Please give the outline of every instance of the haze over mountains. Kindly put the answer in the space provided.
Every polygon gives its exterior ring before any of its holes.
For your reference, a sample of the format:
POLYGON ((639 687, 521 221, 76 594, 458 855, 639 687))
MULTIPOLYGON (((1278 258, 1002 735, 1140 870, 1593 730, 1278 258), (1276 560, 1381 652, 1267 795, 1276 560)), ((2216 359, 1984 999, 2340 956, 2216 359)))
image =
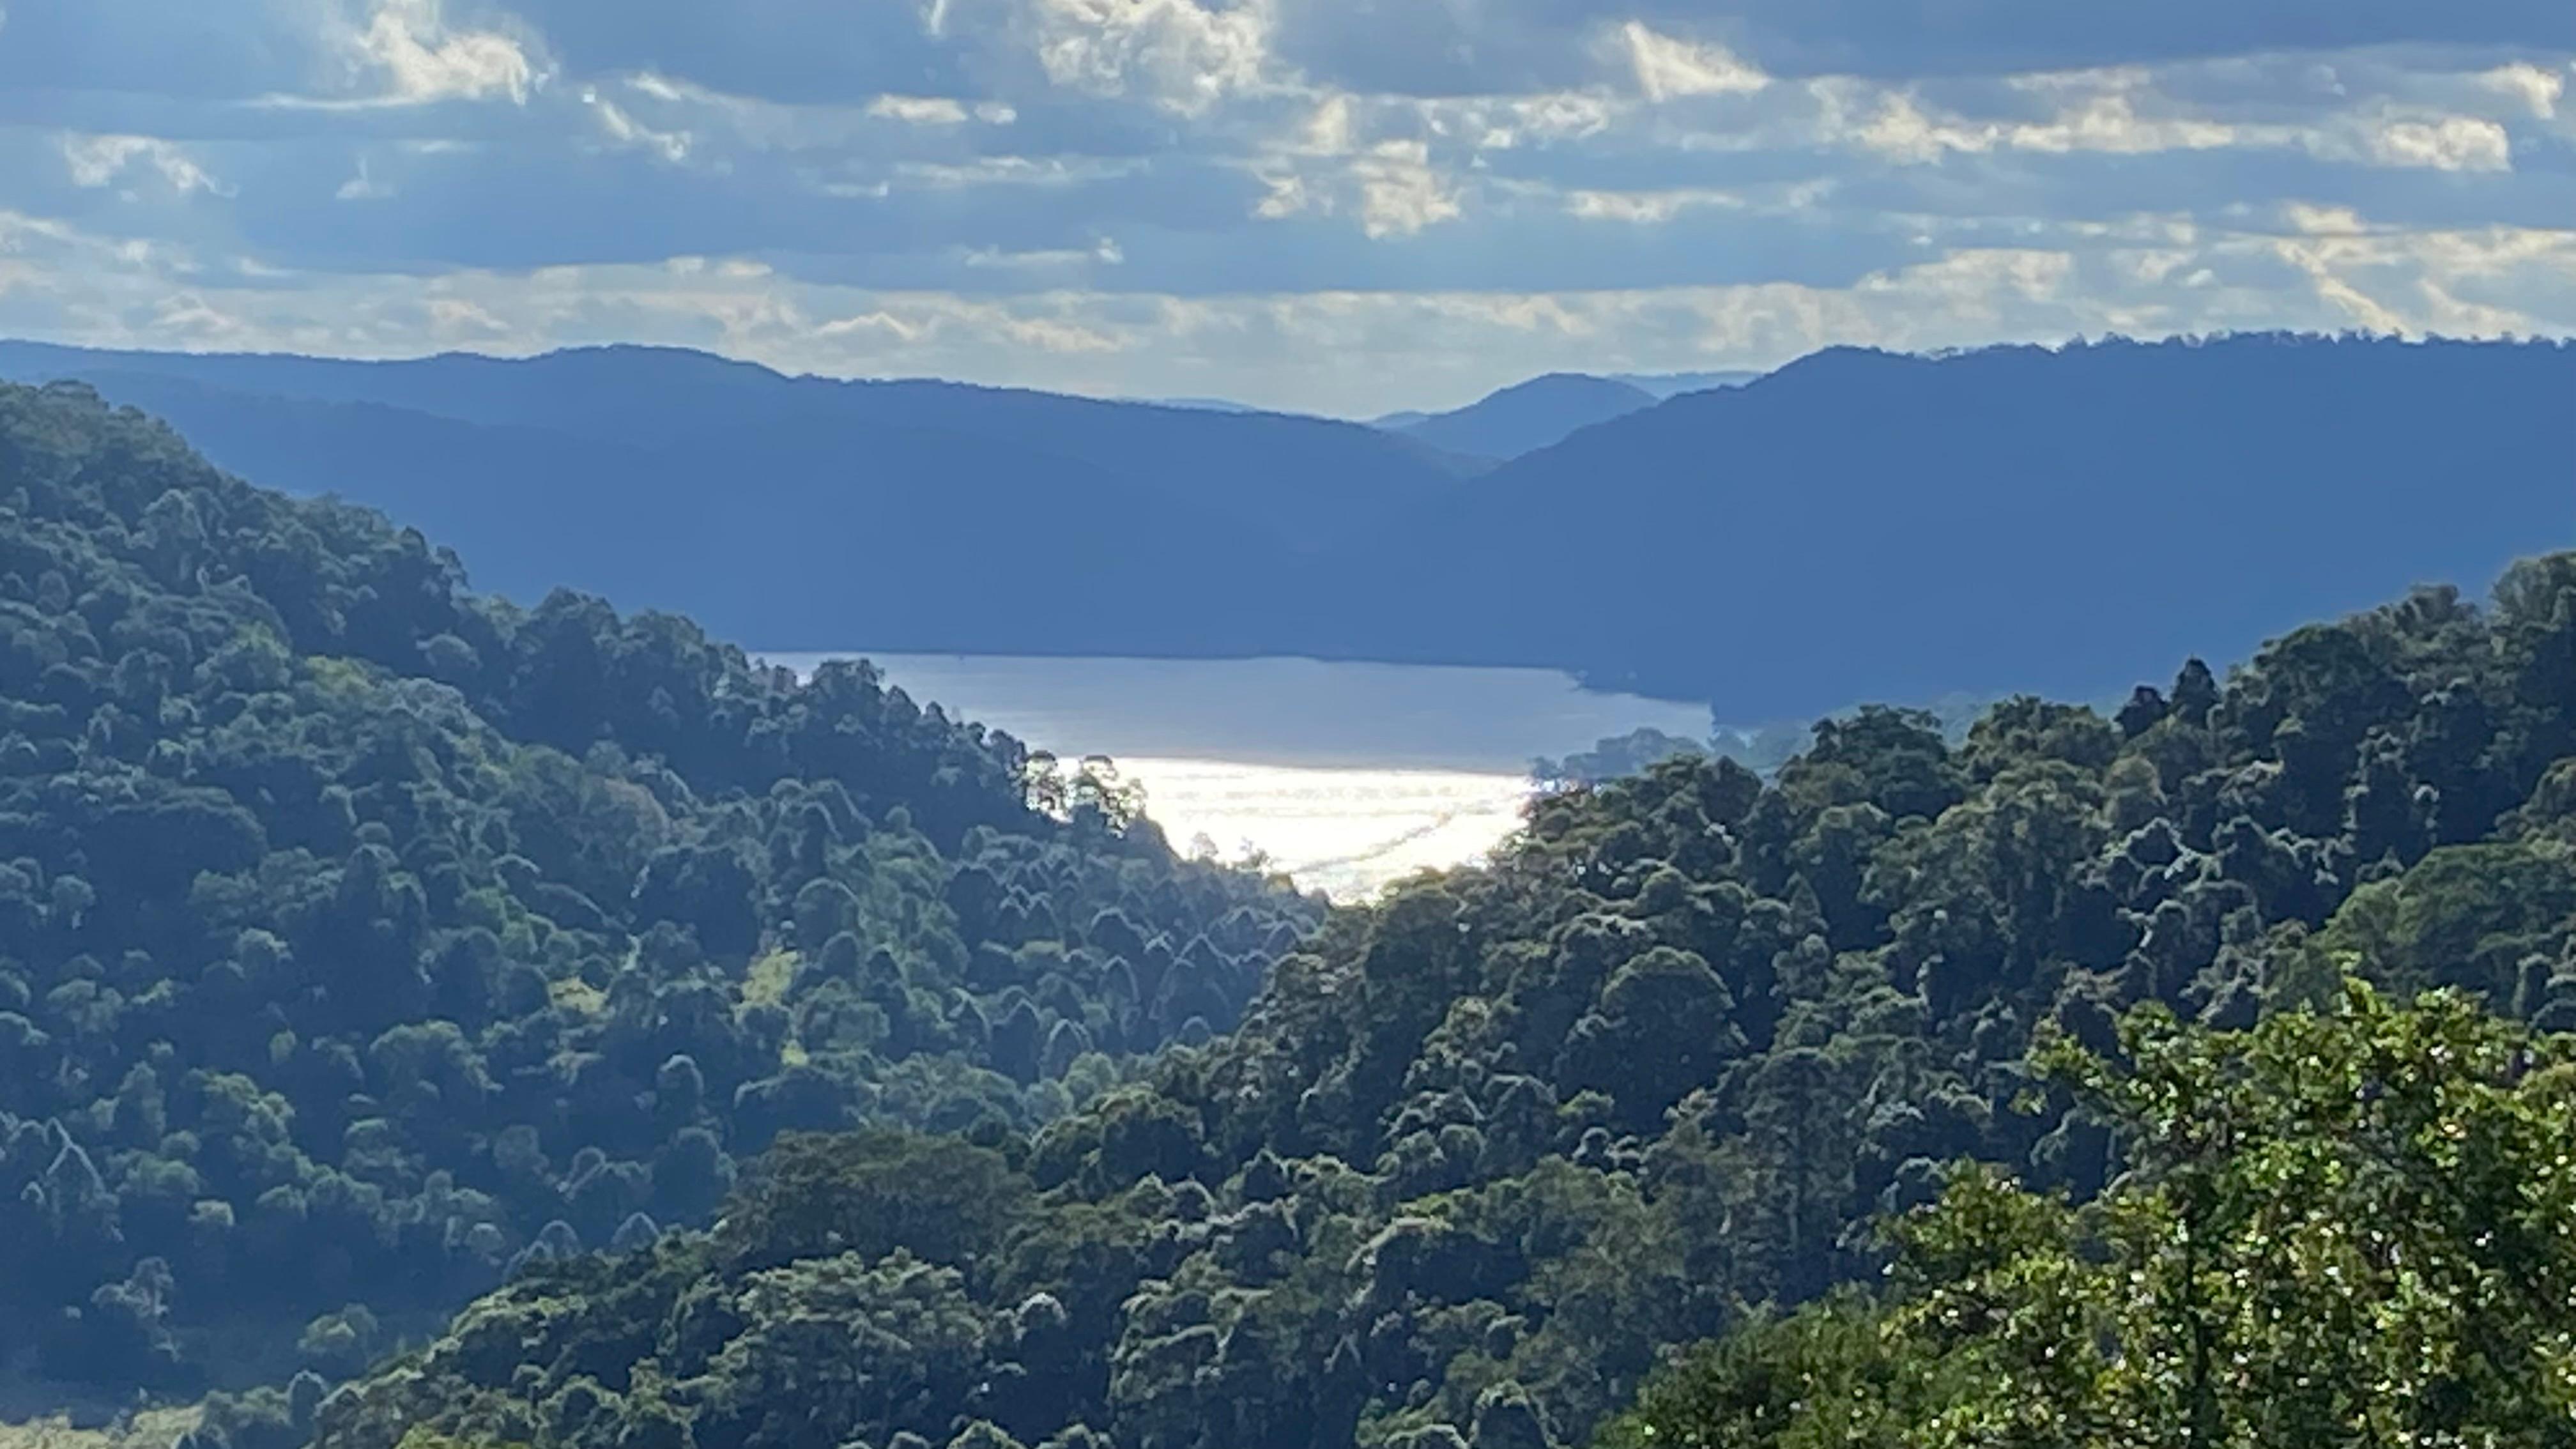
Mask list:
MULTIPOLYGON (((2300 1327, 2396 1321, 2398 1345, 2568 1342, 2567 1294, 2515 1292, 2493 1261, 2576 1282, 2576 1188, 2554 1164, 2576 1121, 2576 552, 2519 562, 2483 605, 2423 594, 2286 634, 2223 675, 2192 657, 2112 710, 2011 699, 1952 739, 1929 714, 1878 708, 1827 721, 1768 778, 1704 754, 1533 799, 1490 863, 1414 876, 1377 901, 1333 908, 1262 872, 1177 856, 1116 772, 1063 766, 851 662, 773 670, 668 614, 626 615, 567 591, 530 610, 468 592, 451 555, 370 513, 225 478, 162 424, 74 384, 0 388, 0 1404, 99 1406, 100 1435, 0 1422, 0 1443, 189 1449, 1546 1449, 1914 1443, 1956 1385, 1958 1423, 2021 1423, 2030 1397, 1929 1303, 1944 1272, 2015 1313, 2009 1360, 2074 1359, 2053 1423, 2146 1424, 2098 1444, 2204 1441, 2164 1391, 2133 1412, 2111 1357, 2187 1381, 2170 1270, 2219 1240, 2223 1302, 2212 1352, 2275 1366, 2226 1406, 2243 1423, 2327 1372, 2417 1442, 2551 1444, 2565 1408, 2508 1358, 2490 1381, 2391 1376, 2374 1336, 2300 1327), (1812 1365, 1845 1376, 1863 1436, 1801 1416, 1812 1365), (2306 1233, 2337 1273, 2285 1270, 2280 1222, 2306 1233), (1901 1210, 1898 1275, 1867 1234, 1901 1210)), ((2195 400, 2224 440, 2238 371, 2173 382, 2176 353, 2148 348, 2026 384, 2051 415, 2106 395, 2195 400)), ((1928 368, 1890 428, 1981 465, 1978 369, 1928 368)), ((2232 529, 2193 487, 2143 502, 2114 469, 2122 538, 2169 510, 2232 529)), ((1729 418, 1753 459, 1806 420, 1794 395, 1770 424, 1729 418)), ((1552 455, 1592 468, 1633 446, 1598 428, 1552 455)), ((1694 556, 1593 527, 1643 568, 1694 556)), ((2355 353, 2346 398, 2401 412, 2355 353)), ((2460 513, 2455 488, 2402 514, 2432 532, 2460 513)), ((1872 591, 1813 568, 1819 612, 1872 591)), ((2118 597, 2167 596, 2207 547, 2118 597)), ((2341 1430, 2236 1441, 2341 1449, 2341 1430)), ((2311 499, 2320 556, 2352 538, 2311 499)), ((1572 603, 1539 557, 1528 598, 1572 603)), ((856 569, 906 543, 864 537, 856 569)))
POLYGON ((1445 450, 1476 457, 1510 459, 1556 444, 1576 431, 1655 406, 1658 397, 1632 384, 1578 374, 1549 374, 1495 393, 1467 407, 1443 414, 1425 415, 1394 425, 1383 419, 1378 424, 1445 450))
POLYGON ((2251 336, 2205 342, 1997 348, 1936 359, 1836 348, 1742 386, 1664 399, 1615 380, 1548 377, 1400 431, 1321 419, 1101 401, 959 384, 800 379, 690 351, 609 347, 510 361, 453 355, 400 363, 0 347, 0 375, 74 377, 170 419, 222 466, 298 493, 336 492, 422 529, 473 562, 477 584, 530 602, 560 584, 698 617, 721 635, 766 648, 1217 657, 1261 654, 1552 667, 1757 720, 1835 709, 1858 700, 2030 689, 2091 698, 2192 649, 2217 654, 2439 577, 2481 586, 2513 558, 2566 544, 2576 513, 2576 350, 2559 343, 2459 343, 2251 336), (2442 500, 2446 527, 2422 529, 2414 504, 2442 500))
MULTIPOLYGON (((1566 372, 1549 373, 1501 388, 1465 406, 1441 412, 1406 410, 1368 418, 1368 424, 1477 459, 1506 460, 1559 443, 1575 431, 1641 410, 1681 394, 1743 385, 1762 375, 1754 370, 1601 376, 1566 372)), ((1208 396, 1144 400, 1159 406, 1242 414, 1269 410, 1232 400, 1208 396)))
POLYGON ((1501 389, 1469 405, 1442 413, 1401 412, 1374 418, 1372 424, 1467 456, 1507 460, 1557 444, 1576 431, 1642 410, 1681 394, 1745 385, 1762 375, 1756 371, 1599 376, 1575 373, 1550 373, 1501 389))

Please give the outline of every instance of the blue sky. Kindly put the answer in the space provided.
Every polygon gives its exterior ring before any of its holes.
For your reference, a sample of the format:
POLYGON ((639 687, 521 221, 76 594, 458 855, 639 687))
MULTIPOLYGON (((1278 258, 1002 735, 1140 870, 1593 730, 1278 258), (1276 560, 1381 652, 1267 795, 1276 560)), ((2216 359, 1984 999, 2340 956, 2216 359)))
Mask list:
POLYGON ((1830 342, 1913 347, 2274 327, 2564 335, 2576 327, 2576 8, 2564 0, 870 0, 866 0, 0 0, 0 333, 103 345, 401 355, 626 340, 699 345, 797 371, 950 377, 1122 395, 1219 395, 1342 414, 1451 404, 1540 370, 1650 371, 1771 365, 1830 342))

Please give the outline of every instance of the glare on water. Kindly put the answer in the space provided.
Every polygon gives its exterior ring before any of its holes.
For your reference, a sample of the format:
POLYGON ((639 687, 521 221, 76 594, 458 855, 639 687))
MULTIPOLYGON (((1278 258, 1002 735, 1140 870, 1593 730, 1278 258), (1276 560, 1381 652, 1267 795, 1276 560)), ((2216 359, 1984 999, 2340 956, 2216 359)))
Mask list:
MULTIPOLYGON (((1575 753, 1639 727, 1704 738, 1709 722, 1706 708, 1583 690, 1565 675, 1543 670, 1410 666, 1297 659, 1165 660, 866 655, 914 700, 993 727, 1065 759, 1109 755, 1122 778, 1145 787, 1147 814, 1184 853, 1202 836, 1224 860, 1258 851, 1305 887, 1342 899, 1362 897, 1417 871, 1461 864, 1486 855, 1518 825, 1534 758, 1575 753)), ((855 652, 766 656, 802 674, 824 659, 862 657, 855 652)))
POLYGON ((1203 840, 1227 860, 1257 851, 1303 886, 1343 900, 1366 896, 1407 875, 1481 858, 1517 827, 1530 784, 1525 775, 1452 771, 1295 767, 1190 759, 1144 758, 1120 761, 1121 776, 1144 785, 1148 815, 1182 851, 1203 840))

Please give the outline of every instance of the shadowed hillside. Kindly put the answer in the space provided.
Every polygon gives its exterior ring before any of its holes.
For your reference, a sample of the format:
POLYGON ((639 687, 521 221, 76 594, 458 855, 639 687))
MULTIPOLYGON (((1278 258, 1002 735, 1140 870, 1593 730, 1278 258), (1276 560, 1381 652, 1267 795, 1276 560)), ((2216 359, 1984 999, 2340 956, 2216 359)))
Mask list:
MULTIPOLYGON (((1058 763, 888 687, 867 664, 830 664, 802 683, 666 614, 625 615, 568 591, 528 610, 464 592, 452 557, 366 511, 259 490, 208 467, 165 428, 70 384, 0 388, 0 1285, 0 1368, 62 1385, 60 1402, 363 1366, 420 1314, 441 1314, 518 1266, 706 1219, 746 1161, 782 1132, 886 1122, 963 1133, 1024 1131, 1121 1082, 1162 1042, 1225 1030, 1322 909, 1275 882, 1176 859, 1112 773, 1058 763)), ((542 534, 555 520, 495 494, 485 501, 542 534)))
MULTIPOLYGON (((2027 688, 2092 699, 2189 648, 2241 652, 2273 633, 2438 578, 2485 584, 2515 555, 2565 544, 2576 530, 2576 349, 2559 343, 2469 344, 2252 336, 2213 341, 2002 348, 1934 358, 1836 349, 1753 381, 1630 410, 1489 471, 1405 437, 1323 420, 1144 406, 950 385, 799 380, 694 353, 604 348, 514 363, 455 356, 392 364, 0 348, 0 371, 92 375, 109 394, 165 412, 224 463, 296 492, 336 491, 430 530, 473 562, 478 583, 523 600, 572 583, 625 605, 678 609, 763 648, 1225 657, 1264 655, 1565 668, 1599 684, 1711 704, 1724 720, 1805 717, 1870 698, 1994 697, 2027 688), (2439 530, 2418 520, 2433 499, 2447 510, 2439 530)), ((1573 398, 1584 410, 1643 401, 1619 384, 1557 377, 1492 401, 1573 398)))
POLYGON ((1576 431, 1653 406, 1658 396, 1629 383, 1575 374, 1550 374, 1499 391, 1468 407, 1407 422, 1397 429, 1407 436, 1448 451, 1474 457, 1509 459, 1555 444, 1576 431))
POLYGON ((2430 579, 2488 583, 2515 557, 2576 539, 2576 347, 2247 337, 2216 342, 1994 349, 1939 359, 1845 350, 1818 354, 1742 388, 1683 396, 1521 459, 1382 533, 1368 573, 1396 580, 1384 616, 1436 622, 1420 657, 1561 660, 1602 685, 1711 701, 1721 720, 1818 713, 1867 697, 1912 699, 2031 691, 2099 699, 2157 660, 2195 649, 2235 654, 2314 615, 2344 612, 2430 579), (1550 583, 1498 591, 1498 574, 1550 583))
MULTIPOLYGON (((1706 756, 1543 797, 1491 866, 1431 876, 1331 920, 1278 964, 1240 1028, 1025 1138, 799 1137, 746 1177, 718 1227, 620 1256, 546 1265, 476 1303, 434 1340, 310 1411, 321 1449, 391 1449, 417 1424, 513 1442, 755 1449, 856 1442, 914 1449, 1553 1449, 1584 1444, 1684 1343, 1727 1334, 1733 1346, 1657 1378, 1623 1444, 1916 1445, 1908 1408, 2124 1410, 2103 1429, 1962 1440, 2122 1449, 2187 1437, 2122 1429, 2188 1422, 2193 1279, 2234 1310, 2199 1320, 2247 1369, 2212 1386, 2232 1422, 2539 1425, 2565 1406, 2523 1353, 2569 1343, 2566 1133, 2576 1121, 2567 1038, 2528 1040, 2576 1025, 2576 553, 2520 564, 2485 609, 2438 589, 2284 635, 2221 677, 2194 659, 2111 715, 2022 697, 1990 709, 1954 744, 1928 715, 1879 709, 1824 724, 1770 780, 1706 756), (1906 1316, 1835 1339, 1837 1289, 1882 1281, 1906 1316), (2418 1016, 2368 1006, 2360 982, 2400 999, 2437 986, 2461 995, 2418 1016), (2382 1338, 2360 1327, 2382 1311, 2424 1337, 2382 1338), (1917 1226, 1891 1250, 1870 1226, 1884 1214, 1917 1226), (1846 1402, 1884 1432, 1833 1434, 1846 1402), (2069 1201, 2134 1213, 2100 1228, 2069 1201), (1775 1334, 1772 1310, 1823 1302, 1775 1334), (2117 1350, 2170 1376, 2119 1373, 2117 1350), (2421 1341, 2482 1350, 2424 1359, 2421 1341)), ((2324 1449, 2358 1436, 2309 1432, 2213 1440, 2324 1449)), ((293 1424, 266 1401, 225 1407, 225 1423, 293 1424)), ((205 1442, 260 1449, 260 1429, 205 1442)))

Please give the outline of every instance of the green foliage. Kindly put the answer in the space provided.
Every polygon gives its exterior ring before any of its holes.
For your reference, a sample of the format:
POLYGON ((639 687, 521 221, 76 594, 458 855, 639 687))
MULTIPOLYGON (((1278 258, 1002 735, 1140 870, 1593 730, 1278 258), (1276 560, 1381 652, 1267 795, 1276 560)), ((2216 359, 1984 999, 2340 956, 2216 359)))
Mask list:
MULTIPOLYGON (((2429 592, 2287 637, 2223 679, 2195 663, 2115 716, 2015 699, 1962 735, 1934 716, 1871 708, 1762 776, 1710 755, 1546 794, 1491 865, 1320 920, 1311 905, 1243 873, 1175 860, 1104 765, 1072 775, 915 703, 861 665, 806 680, 757 667, 677 621, 559 595, 532 611, 464 592, 454 561, 376 519, 215 475, 163 432, 72 389, 0 391, 0 1352, 51 1373, 184 1391, 230 1342, 300 1348, 313 1367, 284 1388, 216 1399, 192 1449, 393 1449, 412 1433, 576 1449, 1551 1449, 1582 1441, 1636 1394, 1672 1343, 1730 1340, 1706 1394, 1733 1423, 1793 1418, 1811 1380, 1850 1414, 1712 1442, 1905 1443, 1954 1422, 1961 1443, 2086 1433, 2120 1333, 2154 1355, 2178 1270, 2156 1234, 2192 1222, 2195 1244, 2307 1196, 2398 1232, 2411 1206, 2239 1083, 2264 1078, 2244 1042, 2287 1042, 2348 978, 2454 986, 2544 1024, 2576 1015, 2566 760, 2576 755, 2576 555, 2536 560, 2509 576, 2491 609, 2429 592), (1900 1237, 1899 1308, 1794 1311, 1876 1273, 1891 1251, 1867 1224, 1942 1197, 1900 1237), (2019 1323, 1925 1356, 1942 1285, 1980 1284, 2019 1323), (2137 1125, 2208 1119, 2268 1145, 2241 1181, 2137 1125), (2036 1075, 2033 1045, 2069 1039, 2128 1073, 2036 1075), (336 1394, 321 1373, 412 1338, 414 1346, 336 1394), (2156 1006, 2194 1029, 2150 1028, 2118 1059, 2118 1023, 2156 1006)), ((2475 1241, 2412 1228, 2408 1263, 2443 1264, 2394 1347, 2459 1335, 2422 1373, 2461 1373, 2489 1311, 2475 1241)), ((2503 1320, 2510 1338, 2464 1401, 2555 1390, 2549 1320, 2503 1320)), ((2106 1423, 2156 1429, 2202 1410, 2143 1379, 2106 1423)), ((2282 1310, 2354 1327, 2316 1272, 2282 1310)), ((2465 1139, 2500 1163, 2522 1149, 2506 1125, 2465 1139)), ((2280 1388, 2281 1414, 2347 1414, 2280 1388)))
MULTIPOLYGON (((844 1136, 804 1140, 746 1183, 715 1235, 665 1237, 645 1272, 562 1265, 485 1301, 410 1365, 375 1373, 321 1415, 331 1449, 385 1449, 408 1422, 506 1426, 590 1373, 622 1406, 569 1443, 680 1421, 700 1449, 822 1443, 941 1446, 963 1435, 1151 1449, 1555 1449, 1587 1441, 1683 1342, 1720 1341, 1648 1392, 1639 1413, 1706 1425, 1710 1444, 1897 1445, 2019 1360, 1918 1354, 1871 1301, 1839 1295, 1892 1262, 1871 1223, 1951 1195, 1899 1254, 1907 1294, 1985 1273, 2032 1304, 2024 1338, 2042 1368, 2055 1303, 2089 1303, 2117 1249, 2170 1289, 2152 1212, 2115 1242, 2104 1212, 2176 1200, 2131 1098, 2212 1079, 2190 1115, 2294 1144, 2296 1123, 2264 1112, 2251 1041, 2318 1061, 2351 1022, 2283 1014, 2343 1000, 2343 977, 2478 985, 2502 1013, 2576 1012, 2569 902, 2555 892, 2576 717, 2576 558, 2522 568, 2485 612, 2438 592, 2288 638, 2222 680, 2195 663, 2117 716, 2019 699, 1959 735, 1921 713, 1869 709, 1831 723, 1769 779, 1705 755, 1542 796, 1491 866, 1425 879, 1332 918, 1279 961, 1238 1029, 1180 1051, 1035 1131, 936 1145, 844 1136), (2059 1041, 2134 1064, 2130 1076, 2042 1075, 2031 1051, 2059 1041), (941 1208, 973 1181, 995 1208, 951 1225, 941 1208), (2162 1021, 2118 1059, 2121 1020, 2162 1021), (2032 1245, 2007 1261, 1975 1257, 1986 1241, 2032 1245), (1999 1175, 1952 1180, 1963 1157, 1999 1175)), ((2276 1153, 2278 1207, 2311 1195, 2362 1222, 2400 1209, 2397 1182, 2276 1153)), ((992 911, 994 890, 968 872, 953 895, 966 911, 992 911)), ((1205 965, 1184 950, 1152 991, 1170 997, 1205 965)), ((2324 1113, 2331 1078, 2282 1099, 2324 1113)))
POLYGON ((1640 728, 1621 736, 1602 740, 1591 750, 1558 759, 1542 758, 1532 761, 1530 773, 1534 780, 1551 785, 1596 785, 1641 772, 1664 759, 1706 755, 1711 751, 1698 741, 1649 728, 1640 728))
POLYGON ((2284 1012, 2243 1033, 2187 1026, 2152 1004, 2131 1015, 2115 1059, 2056 1042, 2039 1055, 2042 1069, 2115 1127, 2129 1151, 2129 1170, 2102 1196, 2080 1205, 2018 1186, 1988 1167, 1965 1168, 1936 1204, 1895 1222, 1892 1284, 1882 1306, 1848 1300, 1747 1329, 1667 1370, 1603 1439, 1613 1449, 1852 1445, 1956 1446, 2201 1444, 2287 1449, 2358 1444, 2546 1444, 2576 1432, 2576 1181, 2564 1148, 2576 1128, 2576 1038, 2536 1035, 2454 995, 2402 1010, 2355 984, 2334 1012, 2284 1012))
POLYGON ((997 1151, 956 1139, 877 1131, 826 1137, 800 1134, 781 1139, 760 1159, 755 1179, 728 1210, 720 1236, 745 1262, 780 1263, 847 1252, 871 1262, 901 1248, 935 1264, 962 1265, 995 1250, 1009 1225, 1024 1211, 1029 1185, 997 1151))
POLYGON ((1105 762, 1087 762, 1055 817, 1028 804, 1046 769, 1014 741, 916 704, 863 664, 830 665, 802 682, 659 614, 621 618, 597 600, 561 593, 528 610, 466 592, 458 561, 368 512, 264 492, 218 474, 157 425, 62 386, 0 389, 0 1284, 0 1360, 120 1390, 357 1369, 517 1268, 602 1247, 634 1252, 668 1228, 707 1221, 750 1159, 780 1133, 881 1124, 1028 1132, 1117 1084, 1181 1031, 1232 1027, 1273 959, 1310 929, 1320 908, 1265 882, 1174 858, 1105 762))

